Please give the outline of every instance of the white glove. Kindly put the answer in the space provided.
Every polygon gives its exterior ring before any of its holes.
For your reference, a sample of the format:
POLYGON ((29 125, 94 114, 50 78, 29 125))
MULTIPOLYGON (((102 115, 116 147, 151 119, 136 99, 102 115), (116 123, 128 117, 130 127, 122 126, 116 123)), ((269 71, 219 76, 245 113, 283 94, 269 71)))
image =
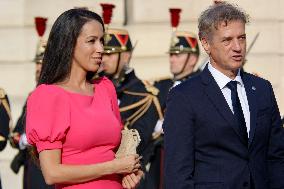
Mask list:
POLYGON ((27 146, 31 146, 30 145, 27 140, 26 134, 24 132, 20 137, 19 144, 19 148, 22 150, 26 149, 27 146))
POLYGON ((159 119, 157 122, 155 127, 154 130, 155 133, 161 133, 159 132, 164 133, 163 130, 162 126, 163 124, 164 119, 159 119))

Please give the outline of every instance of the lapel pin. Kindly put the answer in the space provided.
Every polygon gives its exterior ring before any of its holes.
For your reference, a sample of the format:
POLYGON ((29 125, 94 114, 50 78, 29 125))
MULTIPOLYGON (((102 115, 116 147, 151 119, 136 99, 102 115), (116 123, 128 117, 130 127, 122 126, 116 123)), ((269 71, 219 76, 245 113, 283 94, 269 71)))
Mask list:
POLYGON ((254 86, 252 86, 252 90, 254 90, 255 92, 256 88, 255 86, 254 86))

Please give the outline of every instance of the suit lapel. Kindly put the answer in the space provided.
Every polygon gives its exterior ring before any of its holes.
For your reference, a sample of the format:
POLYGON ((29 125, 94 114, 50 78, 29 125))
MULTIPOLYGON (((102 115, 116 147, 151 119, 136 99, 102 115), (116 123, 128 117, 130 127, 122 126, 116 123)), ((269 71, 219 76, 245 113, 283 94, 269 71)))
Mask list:
POLYGON ((233 127, 232 128, 237 134, 242 142, 247 145, 246 141, 245 140, 242 136, 239 131, 238 126, 231 110, 228 105, 224 96, 221 90, 213 77, 208 69, 208 66, 206 66, 203 71, 201 75, 201 77, 205 86, 205 92, 210 100, 217 110, 227 122, 229 126, 233 127))
POLYGON ((257 112, 256 95, 256 90, 257 90, 253 84, 253 83, 250 76, 246 73, 242 73, 242 79, 244 83, 245 88, 248 102, 249 106, 250 116, 250 124, 249 141, 249 148, 251 144, 255 133, 256 125, 257 112))

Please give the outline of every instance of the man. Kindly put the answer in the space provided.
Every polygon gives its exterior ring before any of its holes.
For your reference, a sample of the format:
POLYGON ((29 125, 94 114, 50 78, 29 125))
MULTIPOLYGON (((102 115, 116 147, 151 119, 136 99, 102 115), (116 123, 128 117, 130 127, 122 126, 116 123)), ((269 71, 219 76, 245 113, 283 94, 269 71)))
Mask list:
POLYGON ((159 99, 161 103, 162 108, 165 109, 167 95, 170 89, 191 77, 196 75, 201 71, 193 71, 196 65, 199 57, 199 48, 197 39, 195 35, 189 32, 185 31, 178 31, 174 33, 175 35, 174 39, 173 39, 169 50, 169 54, 170 70, 173 76, 172 78, 162 80, 155 82, 154 86, 158 88, 160 91, 159 95, 159 99), (178 42, 173 42, 175 38, 178 42))
POLYGON ((196 65, 199 57, 199 48, 198 41, 196 37, 193 33, 186 31, 177 31, 173 33, 173 35, 169 51, 170 72, 172 73, 173 77, 171 78, 161 80, 154 83, 154 86, 158 88, 160 92, 158 96, 163 110, 165 110, 167 96, 170 89, 191 77, 196 75, 201 71, 193 71, 196 65))
MULTIPOLYGON (((154 86, 158 88, 160 92, 159 92, 158 96, 163 112, 165 112, 166 108, 166 102, 168 94, 171 88, 175 86, 200 73, 200 70, 194 71, 196 65, 199 57, 199 48, 198 41, 195 34, 187 31, 176 31, 175 29, 172 35, 170 47, 168 53, 169 53, 170 71, 172 74, 172 78, 163 79, 158 81, 154 83, 154 86)), ((144 176, 150 178, 147 180, 151 180, 151 188, 155 189, 159 188, 163 188, 163 169, 162 165, 163 159, 163 143, 162 126, 163 120, 159 120, 156 125, 155 130, 155 136, 157 136, 155 141, 153 141, 153 150, 151 160, 151 167, 148 173, 144 176)), ((179 13, 182 9, 170 9, 171 16, 172 20, 177 17, 173 13, 179 13), (171 11, 173 10, 180 10, 178 11, 171 11)), ((178 26, 173 26, 171 27, 176 28, 178 26)))
MULTIPOLYGON (((26 105, 24 105, 22 113, 19 118, 13 131, 11 135, 10 142, 11 140, 12 147, 19 149, 18 154, 14 158, 10 166, 13 172, 17 174, 21 166, 24 166, 23 189, 32 189, 36 188, 45 189, 53 189, 55 186, 50 186, 45 183, 42 173, 38 165, 36 165, 34 161, 30 155, 27 148, 29 145, 25 133, 25 127, 26 105)), ((42 66, 42 62, 47 42, 41 38, 38 44, 36 54, 34 59, 35 65, 35 80, 37 84, 41 71, 42 66)), ((40 20, 36 24, 37 29, 43 26, 47 20, 43 18, 36 17, 36 20, 40 20)), ((40 29, 40 32, 38 31, 40 37, 42 37, 44 31, 40 29)))
POLYGON ((199 19, 199 37, 205 50, 210 57, 210 61, 200 75, 181 84, 170 91, 163 128, 165 133, 165 189, 172 189, 217 189, 221 188, 228 189, 268 189, 284 188, 284 133, 276 101, 271 84, 267 81, 253 75, 240 71, 246 55, 246 40, 245 25, 247 21, 247 15, 237 7, 227 3, 220 3, 210 7, 202 13, 199 19))
POLYGON ((9 128, 11 117, 11 115, 10 106, 7 94, 5 92, 1 87, 0 89, 0 151, 4 150, 5 146, 6 147, 8 135, 9 133, 9 128))
MULTIPOLYGON (((25 105, 21 114, 13 131, 11 139, 11 143, 14 148, 18 148, 19 150, 18 154, 14 158, 11 164, 11 168, 14 173, 18 173, 19 170, 22 165, 24 166, 23 188, 26 189, 40 188, 45 189, 53 189, 55 186, 50 186, 45 183, 41 170, 31 157, 27 148, 29 145, 26 138, 25 131, 25 115, 26 105, 25 105)), ((46 41, 41 41, 36 54, 35 60, 35 76, 36 82, 38 82, 39 76, 41 71, 43 55, 45 50, 46 45, 46 41)))
MULTIPOLYGON (((138 154, 143 156, 142 162, 144 165, 144 169, 147 169, 147 164, 149 163, 148 156, 149 156, 148 151, 149 146, 152 140, 152 134, 157 121, 162 114, 160 110, 160 106, 157 98, 158 90, 146 82, 139 79, 136 75, 133 68, 128 67, 132 54, 134 48, 133 47, 127 30, 121 29, 108 29, 105 35, 105 40, 104 53, 102 63, 102 68, 105 75, 113 81, 116 89, 121 116, 123 122, 125 127, 136 129, 140 135, 141 141, 137 150, 138 154)), ((139 188, 147 188, 143 184, 147 181, 142 180, 140 184, 139 188)))
MULTIPOLYGON (((119 108, 121 114, 121 118, 125 128, 134 129, 139 133, 141 140, 136 152, 143 157, 141 161, 143 171, 147 170, 149 162, 149 148, 152 141, 152 134, 157 121, 162 115, 159 102, 156 96, 158 94, 158 90, 147 82, 139 79, 136 75, 133 68, 130 68, 129 65, 134 48, 131 41, 128 31, 124 29, 118 29, 108 28, 111 21, 112 11, 115 5, 111 4, 101 4, 103 10, 102 14, 106 29, 104 37, 104 51, 101 68, 102 72, 98 75, 105 75, 110 79, 111 79, 116 89, 119 108)), ((145 176, 140 182, 138 188, 140 189, 147 188, 146 184, 145 176)), ((141 171, 136 175, 141 176, 141 171)))
POLYGON ((137 129, 141 138, 141 142, 138 148, 138 151, 141 155, 147 147, 152 138, 152 134, 155 124, 159 118, 158 109, 160 105, 153 102, 158 102, 156 97, 158 90, 146 82, 138 79, 134 71, 134 69, 129 67, 129 63, 131 59, 133 48, 128 32, 122 29, 109 29, 106 35, 108 35, 111 39, 105 41, 104 52, 102 66, 105 75, 112 80, 116 88, 122 120, 125 127, 137 129), (124 41, 120 40, 124 37, 124 41))
MULTIPOLYGON (((4 150, 5 146, 6 147, 9 131, 10 126, 11 116, 10 106, 7 94, 5 92, 1 87, 0 89, 0 151, 4 150)), ((1 189, 1 179, 0 181, 0 189, 1 189)))

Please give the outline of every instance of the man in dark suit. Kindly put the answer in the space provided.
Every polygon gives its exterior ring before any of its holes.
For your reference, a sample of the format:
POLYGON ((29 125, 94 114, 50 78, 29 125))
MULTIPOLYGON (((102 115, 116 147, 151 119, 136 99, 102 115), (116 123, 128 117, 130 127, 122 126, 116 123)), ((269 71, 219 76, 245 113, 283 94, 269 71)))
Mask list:
POLYGON ((205 50, 210 57, 210 61, 201 74, 186 81, 171 90, 168 99, 167 110, 163 127, 165 134, 165 189, 274 189, 284 188, 284 133, 277 104, 271 84, 265 80, 250 74, 240 71, 245 58, 246 50, 246 40, 245 25, 247 21, 247 15, 237 7, 227 3, 220 3, 210 7, 202 13, 199 19, 199 37, 205 50))

